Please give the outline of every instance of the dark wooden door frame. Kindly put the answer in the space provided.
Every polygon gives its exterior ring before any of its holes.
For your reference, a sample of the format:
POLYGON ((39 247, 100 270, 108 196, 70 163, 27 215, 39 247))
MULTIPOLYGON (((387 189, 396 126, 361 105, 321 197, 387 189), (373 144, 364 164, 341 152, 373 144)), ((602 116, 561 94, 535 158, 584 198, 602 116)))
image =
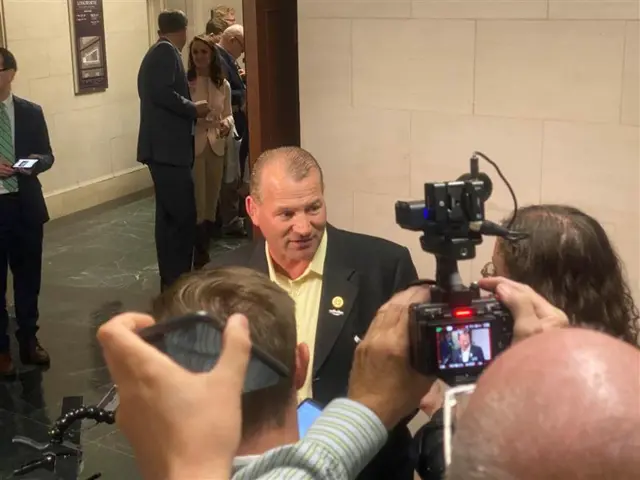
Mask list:
MULTIPOLYGON (((247 74, 247 108, 249 128, 249 165, 251 169, 259 155, 267 149, 285 145, 300 145, 299 75, 297 21, 297 0, 243 0, 243 20, 245 36, 245 62, 247 74)), ((260 232, 254 227, 253 238, 260 238, 260 232)))
MULTIPOLYGON (((249 157, 251 166, 257 157, 266 149, 280 146, 271 143, 267 129, 275 127, 271 125, 264 125, 262 120, 275 112, 264 112, 265 107, 274 108, 269 100, 277 97, 274 84, 269 81, 269 68, 278 68, 278 65, 268 65, 268 61, 274 58, 270 51, 275 46, 271 43, 275 37, 270 34, 268 17, 272 13, 276 16, 278 7, 284 6, 288 9, 288 13, 294 12, 292 20, 290 16, 286 17, 294 23, 285 25, 287 29, 292 29, 291 41, 287 46, 288 51, 282 56, 291 59, 288 65, 288 72, 295 72, 295 75, 288 75, 286 87, 299 106, 299 82, 297 28, 297 0, 243 0, 243 20, 245 35, 245 60, 247 75, 247 98, 250 139, 249 157), (269 5, 274 5, 273 9, 269 5)), ((289 145, 300 145, 300 115, 298 106, 295 118, 280 119, 284 122, 292 122, 297 123, 297 132, 291 132, 287 139, 289 145)))

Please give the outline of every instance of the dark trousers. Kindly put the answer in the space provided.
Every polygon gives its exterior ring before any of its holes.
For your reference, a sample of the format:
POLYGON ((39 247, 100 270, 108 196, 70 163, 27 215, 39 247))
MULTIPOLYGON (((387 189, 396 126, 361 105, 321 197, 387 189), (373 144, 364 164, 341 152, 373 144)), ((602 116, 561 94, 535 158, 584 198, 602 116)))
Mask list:
POLYGON ((242 140, 239 151, 240 169, 240 178, 243 178, 247 156, 249 151, 249 140, 248 119, 245 112, 239 111, 234 114, 234 120, 237 131, 242 140))
POLYGON ((9 319, 7 309, 6 295, 8 271, 10 267, 13 278, 15 312, 18 326, 16 336, 19 341, 25 341, 35 336, 38 329, 37 322, 39 317, 38 300, 41 284, 43 229, 42 223, 29 221, 28 217, 21 211, 21 205, 18 194, 0 194, 0 352, 6 352, 9 348, 9 337, 7 333, 9 319))
POLYGON ((196 228, 196 210, 194 186, 191 167, 179 167, 149 162, 148 166, 154 183, 156 204, 155 229, 155 237, 158 263, 162 289, 169 287, 183 274, 191 271, 192 267, 196 228))

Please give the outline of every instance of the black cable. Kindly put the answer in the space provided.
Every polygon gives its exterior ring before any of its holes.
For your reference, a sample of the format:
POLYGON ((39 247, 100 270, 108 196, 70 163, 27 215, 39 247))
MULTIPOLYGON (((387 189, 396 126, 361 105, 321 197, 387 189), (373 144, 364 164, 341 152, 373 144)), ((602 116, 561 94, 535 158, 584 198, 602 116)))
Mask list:
MULTIPOLYGON (((513 215, 506 227, 509 231, 516 218, 518 209, 518 204, 516 196, 513 189, 508 181, 501 171, 497 164, 493 161, 486 155, 479 151, 475 151, 472 155, 476 155, 482 158, 486 161, 493 166, 497 173, 504 183, 508 189, 512 198, 514 206, 514 210, 513 215)), ((512 235, 519 237, 523 235, 519 233, 513 232, 512 235)), ((514 240, 507 237, 505 237, 509 240, 514 240)))

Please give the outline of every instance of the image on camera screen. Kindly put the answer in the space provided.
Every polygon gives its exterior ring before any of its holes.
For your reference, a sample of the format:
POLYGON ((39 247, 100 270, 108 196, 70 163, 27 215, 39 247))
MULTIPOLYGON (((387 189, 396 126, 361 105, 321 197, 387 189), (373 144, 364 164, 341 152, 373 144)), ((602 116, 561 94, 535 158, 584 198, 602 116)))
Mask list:
POLYGON ((460 325, 450 325, 436 328, 438 360, 439 370, 470 367, 480 367, 489 363, 492 358, 491 329, 489 322, 479 322, 460 325))

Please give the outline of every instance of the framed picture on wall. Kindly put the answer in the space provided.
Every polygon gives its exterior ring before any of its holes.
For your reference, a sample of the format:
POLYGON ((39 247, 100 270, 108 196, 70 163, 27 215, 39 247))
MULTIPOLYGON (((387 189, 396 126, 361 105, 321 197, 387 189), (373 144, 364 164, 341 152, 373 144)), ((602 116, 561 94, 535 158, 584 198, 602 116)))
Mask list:
POLYGON ((5 16, 4 8, 4 4, 3 0, 0 0, 0 47, 7 47, 6 29, 5 16))
POLYGON ((76 95, 92 93, 105 91, 108 87, 107 59, 103 5, 103 0, 68 0, 69 8, 74 77, 75 91, 76 95))

